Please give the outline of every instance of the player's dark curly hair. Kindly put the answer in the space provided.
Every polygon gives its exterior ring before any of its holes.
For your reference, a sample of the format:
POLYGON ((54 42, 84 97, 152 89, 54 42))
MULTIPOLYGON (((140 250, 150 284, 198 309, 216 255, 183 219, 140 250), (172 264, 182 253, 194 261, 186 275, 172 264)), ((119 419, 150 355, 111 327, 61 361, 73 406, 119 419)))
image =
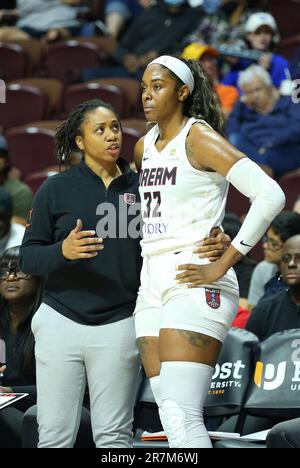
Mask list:
MULTIPOLYGON (((212 80, 202 67, 199 61, 193 60, 187 60, 180 58, 180 60, 186 64, 190 69, 194 77, 195 85, 193 92, 189 95, 184 104, 183 113, 187 116, 205 120, 214 130, 223 135, 224 117, 221 108, 218 96, 214 90, 212 80)), ((177 83, 178 87, 180 87, 184 84, 180 78, 171 71, 167 69, 171 76, 177 83)))
POLYGON ((79 150, 76 141, 76 137, 82 134, 81 125, 85 120, 87 115, 99 107, 103 107, 109 109, 116 115, 116 113, 112 105, 99 99, 93 99, 84 102, 75 107, 71 112, 67 120, 63 122, 58 128, 55 136, 57 157, 60 165, 69 161, 73 152, 78 152, 79 150))

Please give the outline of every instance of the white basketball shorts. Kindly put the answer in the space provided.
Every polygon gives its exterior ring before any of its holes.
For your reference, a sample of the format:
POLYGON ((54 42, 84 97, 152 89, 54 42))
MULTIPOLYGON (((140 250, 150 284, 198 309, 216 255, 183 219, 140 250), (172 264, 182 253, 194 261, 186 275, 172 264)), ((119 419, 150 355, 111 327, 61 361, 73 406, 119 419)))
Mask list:
POLYGON ((135 311, 135 325, 137 338, 145 336, 159 336, 160 329, 165 328, 179 329, 192 331, 207 335, 223 342, 237 312, 239 298, 237 280, 234 270, 230 269, 225 276, 213 284, 189 289, 185 284, 177 284, 175 277, 179 272, 176 267, 182 264, 202 264, 209 263, 208 260, 199 259, 190 249, 176 253, 171 253, 144 258, 143 266, 141 274, 141 284, 138 295, 135 311))

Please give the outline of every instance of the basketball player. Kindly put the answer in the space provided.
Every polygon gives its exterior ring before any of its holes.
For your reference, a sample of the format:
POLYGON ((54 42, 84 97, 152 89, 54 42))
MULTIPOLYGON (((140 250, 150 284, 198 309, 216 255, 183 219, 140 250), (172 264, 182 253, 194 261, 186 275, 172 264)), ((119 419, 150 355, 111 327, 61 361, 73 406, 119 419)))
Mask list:
POLYGON ((140 192, 144 225, 142 245, 143 264, 141 281, 135 313, 136 330, 141 357, 159 408, 161 420, 171 447, 212 447, 203 421, 203 407, 219 351, 238 307, 238 285, 232 266, 256 244, 265 232, 273 218, 282 210, 286 199, 279 186, 254 163, 228 143, 222 136, 222 119, 219 105, 208 78, 198 62, 180 60, 170 56, 161 56, 148 65, 142 78, 142 98, 146 119, 157 123, 136 145, 135 154, 136 164, 140 171, 140 192), (223 256, 214 263, 198 258, 193 251, 195 240, 207 237, 211 228, 222 224, 229 182, 252 200, 252 205, 239 232, 223 256), (188 288, 193 282, 197 280, 197 288, 188 288))

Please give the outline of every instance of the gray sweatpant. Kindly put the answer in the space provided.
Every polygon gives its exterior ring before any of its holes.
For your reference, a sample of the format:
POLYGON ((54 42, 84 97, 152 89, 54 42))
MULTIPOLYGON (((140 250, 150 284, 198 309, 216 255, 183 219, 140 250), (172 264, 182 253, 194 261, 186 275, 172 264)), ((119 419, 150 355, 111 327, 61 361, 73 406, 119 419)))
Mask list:
POLYGON ((35 350, 37 369, 37 395, 39 435, 39 447, 51 447, 60 448, 73 446, 79 426, 82 404, 87 380, 89 388, 91 409, 91 421, 95 445, 99 448, 122 448, 131 447, 133 411, 140 362, 136 345, 133 317, 110 324, 98 326, 90 326, 79 324, 60 314, 46 304, 42 304, 34 316, 32 322, 32 330, 36 341, 35 350))

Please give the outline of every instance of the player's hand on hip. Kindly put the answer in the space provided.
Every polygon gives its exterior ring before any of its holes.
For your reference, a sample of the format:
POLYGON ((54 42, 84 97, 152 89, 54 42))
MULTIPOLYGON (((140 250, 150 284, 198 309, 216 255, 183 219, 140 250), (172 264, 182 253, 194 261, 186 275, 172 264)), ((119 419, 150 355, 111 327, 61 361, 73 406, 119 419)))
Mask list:
POLYGON ((214 262, 221 258, 224 253, 227 249, 231 243, 231 238, 226 234, 218 227, 214 227, 210 233, 210 237, 206 238, 201 241, 195 243, 194 253, 198 254, 198 258, 208 258, 209 261, 214 262))
POLYGON ((62 246, 62 252, 64 257, 69 260, 84 259, 96 257, 100 251, 104 248, 102 244, 104 240, 95 236, 96 232, 92 230, 86 231, 83 230, 83 225, 82 220, 78 219, 75 227, 70 233, 67 238, 63 241, 62 246))
POLYGON ((182 271, 175 276, 177 284, 186 284, 188 288, 194 288, 213 283, 222 277, 225 273, 223 265, 217 262, 205 265, 187 264, 178 265, 177 270, 182 271))

